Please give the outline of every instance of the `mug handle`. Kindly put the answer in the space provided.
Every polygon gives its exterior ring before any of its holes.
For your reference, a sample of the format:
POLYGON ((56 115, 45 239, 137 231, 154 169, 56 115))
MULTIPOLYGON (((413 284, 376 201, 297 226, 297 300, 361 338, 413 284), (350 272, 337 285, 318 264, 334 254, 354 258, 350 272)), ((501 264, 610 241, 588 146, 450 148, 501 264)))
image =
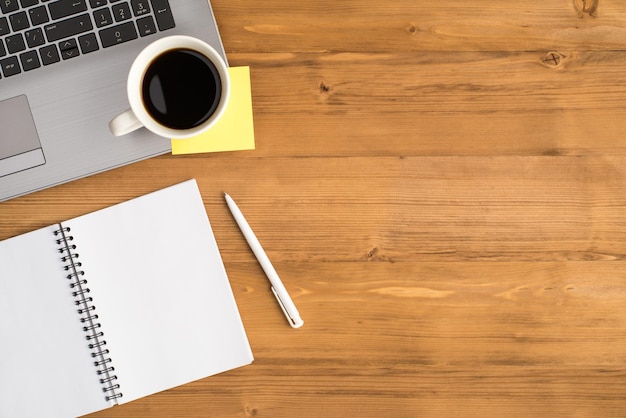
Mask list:
POLYGON ((121 136, 131 132, 138 129, 143 126, 134 113, 131 108, 127 110, 114 118, 110 121, 109 126, 110 130, 114 136, 121 136))

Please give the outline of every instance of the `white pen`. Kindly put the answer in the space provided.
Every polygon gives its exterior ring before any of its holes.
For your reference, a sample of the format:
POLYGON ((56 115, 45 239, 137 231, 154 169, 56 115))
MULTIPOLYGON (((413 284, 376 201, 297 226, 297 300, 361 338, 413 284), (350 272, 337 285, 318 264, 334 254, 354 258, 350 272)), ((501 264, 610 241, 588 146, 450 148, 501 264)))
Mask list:
POLYGON ((298 328, 302 326, 304 322, 300 317, 299 313, 278 275, 261 245, 242 213, 232 198, 226 193, 224 193, 227 204, 234 218, 250 247, 268 278, 271 284, 271 289, 275 296, 291 327, 298 328))

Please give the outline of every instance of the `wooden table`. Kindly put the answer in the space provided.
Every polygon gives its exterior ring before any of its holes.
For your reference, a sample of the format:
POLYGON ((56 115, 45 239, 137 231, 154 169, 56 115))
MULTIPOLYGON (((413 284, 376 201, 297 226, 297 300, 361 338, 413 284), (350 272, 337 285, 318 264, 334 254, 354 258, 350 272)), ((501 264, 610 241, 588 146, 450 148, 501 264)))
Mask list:
POLYGON ((218 417, 625 416, 626 404, 626 3, 620 0, 438 1, 212 0, 230 64, 251 66, 256 142, 256 151, 156 158, 0 204, 0 240, 101 208, 193 177, 198 180, 255 357, 254 364, 98 413, 92 417, 218 417), (225 190, 237 200, 290 291, 306 323, 302 329, 290 329, 270 292, 267 280, 235 224, 222 198, 225 190))

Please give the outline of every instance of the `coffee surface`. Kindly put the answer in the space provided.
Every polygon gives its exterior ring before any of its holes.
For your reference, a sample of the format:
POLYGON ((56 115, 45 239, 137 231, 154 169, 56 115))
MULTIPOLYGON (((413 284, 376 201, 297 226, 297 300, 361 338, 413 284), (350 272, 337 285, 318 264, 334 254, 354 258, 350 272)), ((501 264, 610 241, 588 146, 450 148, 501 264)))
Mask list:
POLYGON ((146 71, 142 85, 142 96, 144 104, 148 112, 157 122, 169 128, 183 130, 193 128, 202 124, 214 113, 219 103, 221 92, 221 85, 218 71, 214 64, 206 57, 196 51, 185 49, 176 49, 167 51, 155 58, 146 71))

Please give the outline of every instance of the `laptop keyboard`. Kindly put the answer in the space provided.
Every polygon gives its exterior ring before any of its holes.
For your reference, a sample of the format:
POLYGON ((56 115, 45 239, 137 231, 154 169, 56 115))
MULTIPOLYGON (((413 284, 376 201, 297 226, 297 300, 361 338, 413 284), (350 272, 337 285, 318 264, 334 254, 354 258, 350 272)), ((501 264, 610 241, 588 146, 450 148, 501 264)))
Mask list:
POLYGON ((175 24, 168 0, 0 0, 0 79, 48 66, 140 38, 173 28, 175 24))

